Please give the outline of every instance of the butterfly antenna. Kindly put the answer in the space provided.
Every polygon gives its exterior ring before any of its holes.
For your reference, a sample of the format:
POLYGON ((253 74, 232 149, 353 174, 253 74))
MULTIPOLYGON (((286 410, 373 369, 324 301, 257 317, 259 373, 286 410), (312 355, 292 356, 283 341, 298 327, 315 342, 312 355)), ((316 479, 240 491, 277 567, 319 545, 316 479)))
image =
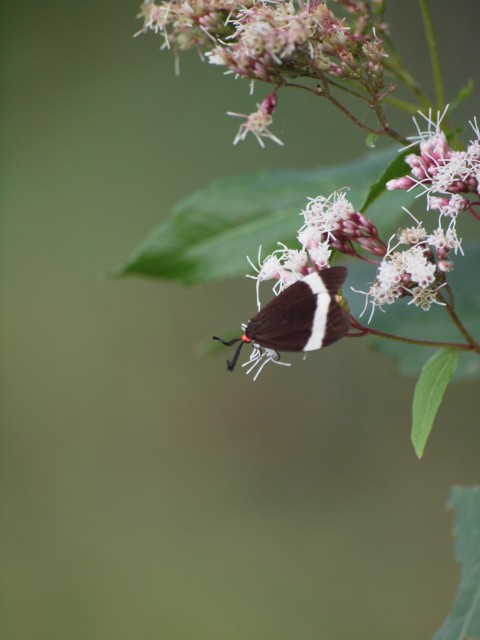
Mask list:
POLYGON ((227 368, 229 371, 233 371, 237 362, 242 346, 246 343, 242 340, 235 351, 233 358, 229 361, 227 359, 227 368))
POLYGON ((235 338, 229 341, 226 341, 221 338, 217 337, 218 336, 213 336, 212 339, 215 340, 219 341, 224 345, 228 347, 242 340, 240 339, 242 338, 235 338))
POLYGON ((240 338, 236 338, 229 341, 226 341, 216 336, 213 336, 212 340, 216 340, 227 346, 231 346, 236 343, 240 342, 234 354, 233 358, 229 362, 227 359, 227 367, 229 371, 233 371, 237 362, 242 347, 245 342, 240 338))

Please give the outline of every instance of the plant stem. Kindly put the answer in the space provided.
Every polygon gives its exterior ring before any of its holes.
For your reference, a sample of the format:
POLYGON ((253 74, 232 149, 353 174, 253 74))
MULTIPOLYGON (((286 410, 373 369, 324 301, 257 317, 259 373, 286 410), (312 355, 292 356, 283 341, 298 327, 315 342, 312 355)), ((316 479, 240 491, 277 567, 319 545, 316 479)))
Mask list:
POLYGON ((472 215, 475 219, 480 221, 480 215, 474 210, 472 205, 476 205, 480 204, 480 203, 474 202, 476 203, 471 203, 471 205, 468 209, 468 210, 472 215))
POLYGON ((378 120, 383 127, 383 131, 398 142, 403 145, 408 145, 409 141, 402 135, 391 128, 388 123, 385 112, 380 102, 374 97, 371 105, 376 115, 378 120))
POLYGON ((465 327, 461 321, 458 317, 453 307, 443 296, 440 291, 437 294, 438 297, 444 304, 447 312, 459 331, 465 339, 469 344, 472 350, 480 351, 480 346, 475 340, 465 327))
POLYGON ((474 342, 469 344, 435 341, 420 340, 393 335, 385 332, 367 327, 358 322, 355 318, 351 317, 351 325, 361 333, 357 334, 351 334, 346 337, 360 337, 363 335, 371 335, 399 342, 421 346, 430 347, 452 348, 463 351, 472 351, 480 353, 480 345, 476 345, 474 342))
POLYGON ((329 83, 324 77, 322 80, 322 89, 317 93, 326 99, 341 111, 355 124, 362 129, 374 135, 386 135, 394 139, 402 144, 408 144, 408 140, 399 133, 389 127, 385 114, 379 103, 370 105, 374 111, 379 122, 384 127, 381 129, 375 129, 370 127, 360 120, 341 103, 332 96, 329 89, 329 83))
POLYGON ((330 93, 326 82, 323 83, 323 89, 319 86, 316 90, 302 84, 291 82, 284 82, 282 86, 293 88, 301 89, 314 94, 318 97, 322 97, 326 99, 346 115, 354 124, 372 134, 379 135, 390 135, 390 133, 383 130, 377 130, 367 125, 361 121, 343 105, 333 97, 330 93))
POLYGON ((285 81, 280 84, 279 84, 277 88, 280 87, 286 87, 298 89, 306 91, 318 97, 318 92, 317 90, 306 85, 300 84, 301 83, 289 82, 285 81))
POLYGON ((321 95, 324 97, 347 116, 351 121, 359 127, 373 134, 377 135, 381 135, 385 133, 384 130, 378 130, 371 127, 367 125, 359 119, 352 113, 342 104, 337 100, 328 92, 323 92, 321 95))
POLYGON ((442 112, 445 106, 445 100, 443 83, 438 52, 434 35, 430 12, 427 0, 419 0, 419 4, 423 19, 426 37, 432 68, 436 94, 437 109, 442 112))
POLYGON ((329 84, 337 89, 345 92, 361 100, 370 104, 369 97, 358 92, 350 87, 346 86, 346 84, 342 84, 335 81, 336 80, 329 79, 329 84))

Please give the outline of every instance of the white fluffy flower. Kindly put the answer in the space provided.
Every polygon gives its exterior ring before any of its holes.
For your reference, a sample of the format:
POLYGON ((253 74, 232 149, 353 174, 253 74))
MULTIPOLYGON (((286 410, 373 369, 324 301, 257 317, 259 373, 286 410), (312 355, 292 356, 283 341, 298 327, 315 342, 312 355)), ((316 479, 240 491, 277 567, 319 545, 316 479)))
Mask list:
POLYGON ((319 196, 315 198, 309 198, 307 206, 301 213, 304 217, 305 223, 300 232, 306 229, 315 229, 318 233, 326 235, 327 239, 336 237, 334 232, 339 228, 339 222, 342 220, 347 220, 355 211, 354 207, 347 199, 344 191, 338 191, 333 193, 327 198, 323 196, 319 196))

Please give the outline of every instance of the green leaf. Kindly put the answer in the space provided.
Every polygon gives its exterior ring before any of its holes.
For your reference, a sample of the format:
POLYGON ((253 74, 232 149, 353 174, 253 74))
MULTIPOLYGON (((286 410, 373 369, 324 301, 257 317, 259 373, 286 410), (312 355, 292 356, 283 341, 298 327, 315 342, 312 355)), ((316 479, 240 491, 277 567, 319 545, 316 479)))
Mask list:
POLYGON ((412 417, 412 432, 411 437, 417 456, 421 458, 437 412, 447 387, 457 367, 458 351, 451 349, 439 349, 427 362, 423 368, 414 393, 412 417))
MULTIPOLYGON (((397 300, 392 306, 385 306, 384 313, 376 311, 370 323, 370 327, 395 335, 424 340, 465 343, 463 338, 442 306, 435 305, 427 312, 408 304, 409 298, 397 300)), ((480 273, 480 241, 463 241, 464 256, 453 256, 455 268, 448 276, 449 283, 455 295, 455 311, 470 332, 475 337, 480 338, 480 288, 474 285, 474 274, 480 273)), ((435 348, 422 347, 381 339, 371 339, 372 345, 378 351, 393 358, 400 372, 406 375, 418 375, 426 359, 435 352, 435 348)), ((348 285, 357 290, 365 291, 375 279, 376 267, 351 260, 349 266, 348 285)), ((454 376, 455 380, 480 377, 480 355, 472 352, 462 352, 459 357, 459 366, 454 376)), ((366 299, 345 287, 343 294, 347 296, 352 314, 357 317, 362 313, 366 299)), ((368 318, 368 312, 364 315, 368 318)))
POLYGON ((456 559, 461 563, 461 576, 459 588, 450 613, 440 629, 435 635, 433 640, 480 640, 480 487, 469 489, 461 487, 454 487, 451 494, 448 507, 455 509, 455 517, 454 532, 456 537, 455 546, 456 559))
MULTIPOLYGON (((170 218, 154 230, 133 255, 115 274, 120 275, 134 274, 173 279, 188 283, 201 283, 236 275, 244 275, 248 270, 246 255, 255 260, 260 244, 265 255, 273 250, 279 241, 293 248, 298 246, 296 235, 301 224, 300 211, 305 207, 307 197, 326 196, 342 187, 349 187, 349 198, 356 208, 365 200, 369 187, 397 155, 396 149, 389 149, 372 152, 367 156, 348 164, 308 171, 278 170, 222 179, 182 200, 174 209, 170 218)), ((389 235, 401 205, 412 195, 397 191, 385 193, 381 207, 372 207, 368 212, 381 232, 388 230, 389 235)))
POLYGON ((367 147, 371 148, 375 148, 377 140, 378 140, 378 134, 374 133, 369 133, 366 138, 365 142, 367 147))
POLYGON ((401 152, 397 153, 396 157, 392 160, 376 182, 371 186, 366 199, 360 211, 364 212, 371 206, 374 201, 387 191, 385 184, 390 180, 404 176, 409 172, 409 169, 405 162, 405 158, 407 154, 412 153, 412 147, 401 152))

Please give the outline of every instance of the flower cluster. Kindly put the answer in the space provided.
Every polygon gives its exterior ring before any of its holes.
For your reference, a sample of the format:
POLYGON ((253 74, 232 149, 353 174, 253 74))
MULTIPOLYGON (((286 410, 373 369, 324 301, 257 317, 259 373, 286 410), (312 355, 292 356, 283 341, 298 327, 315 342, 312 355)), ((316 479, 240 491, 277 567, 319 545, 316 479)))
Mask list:
POLYGON ((299 232, 298 238, 301 243, 309 252, 312 259, 318 268, 323 268, 326 264, 324 257, 326 246, 352 256, 360 257, 357 247, 377 256, 383 256, 386 252, 386 245, 380 240, 376 227, 366 216, 355 210, 353 206, 347 199, 344 191, 333 192, 328 198, 321 196, 308 199, 307 208, 302 212, 305 222, 299 232), (320 249, 320 263, 315 256, 320 249))
MULTIPOLYGON (((139 15, 144 21, 142 32, 150 30, 164 37, 163 47, 184 50, 189 48, 206 49, 211 63, 224 65, 231 72, 243 77, 277 82, 287 75, 322 78, 325 73, 340 78, 356 79, 370 75, 381 83, 381 74, 377 65, 384 54, 379 40, 372 31, 374 19, 366 2, 343 2, 348 17, 352 17, 352 25, 334 15, 323 0, 276 1, 228 0, 171 0, 162 3, 144 2, 139 15)), ((377 31, 385 29, 385 25, 377 24, 377 31)))
POLYGON ((311 2, 257 2, 249 8, 243 8, 230 20, 235 30, 226 43, 219 43, 208 55, 211 63, 226 66, 230 72, 249 79, 258 79, 270 82, 281 83, 285 76, 296 77, 304 76, 320 79, 326 74, 336 78, 359 79, 367 75, 374 77, 377 85, 382 82, 378 64, 384 54, 379 40, 373 36, 354 34, 342 19, 337 18, 324 2, 317 1, 311 2))
POLYGON ((420 195, 427 195, 427 209, 439 211, 440 215, 456 220, 458 214, 468 210, 477 217, 472 207, 472 203, 466 196, 472 195, 480 196, 480 132, 475 118, 470 124, 475 135, 474 139, 470 141, 465 150, 457 151, 450 146, 444 133, 441 129, 441 123, 446 111, 434 121, 428 116, 421 114, 428 122, 427 131, 422 131, 416 122, 419 135, 413 138, 415 144, 419 141, 419 155, 413 153, 406 156, 405 161, 411 168, 410 174, 388 181, 387 188, 391 190, 400 189, 412 190, 418 186, 421 190, 420 195))
POLYGON ((376 257, 383 256, 387 253, 386 245, 380 239, 375 225, 364 215, 356 211, 351 203, 347 200, 345 190, 332 193, 329 197, 320 196, 308 199, 307 207, 301 212, 304 222, 298 232, 297 238, 301 246, 301 249, 291 249, 280 243, 278 249, 261 261, 260 252, 258 258, 258 267, 248 260, 257 273, 253 277, 257 282, 257 304, 260 309, 259 286, 262 281, 273 279, 277 281, 272 290, 276 295, 294 282, 315 270, 327 268, 334 249, 346 254, 368 260, 361 251, 369 253, 376 257))
POLYGON ((415 227, 400 229, 398 233, 398 243, 387 252, 378 268, 376 279, 367 293, 367 300, 372 304, 371 317, 376 307, 381 309, 385 306, 393 303, 399 298, 408 296, 412 298, 409 303, 428 311, 433 303, 443 304, 438 292, 445 283, 444 273, 452 269, 454 264, 447 260, 450 252, 461 252, 461 241, 457 236, 454 226, 449 226, 445 232, 439 225, 430 235, 423 226, 419 224, 415 227), (407 248, 399 250, 402 245, 407 245, 407 248))
MULTIPOLYGON (((139 17, 143 19, 144 25, 140 33, 151 31, 163 37, 162 49, 171 48, 175 51, 181 51, 194 48, 202 55, 202 50, 212 48, 218 40, 230 36, 233 30, 229 23, 230 17, 238 11, 239 4, 234 0, 171 0, 157 4, 152 1, 146 1, 141 5, 139 17)), ((252 0, 244 0, 241 6, 248 7, 256 3, 252 0)))
POLYGON ((441 126, 446 110, 434 120, 431 113, 421 116, 427 123, 427 128, 424 132, 414 118, 418 135, 411 138, 413 144, 419 144, 419 155, 413 153, 406 156, 405 161, 411 168, 410 174, 390 181, 386 185, 389 190, 421 188, 420 195, 427 196, 427 210, 439 211, 437 227, 429 233, 424 226, 417 221, 417 226, 398 230, 396 245, 388 249, 378 269, 376 278, 368 292, 364 292, 372 307, 371 317, 375 309, 391 304, 401 297, 411 296, 410 303, 428 311, 434 303, 444 304, 440 290, 446 283, 446 273, 453 269, 451 254, 463 253, 456 228, 458 214, 468 210, 476 219, 480 219, 474 208, 480 202, 470 200, 469 196, 480 196, 480 133, 475 119, 470 123, 475 136, 464 151, 456 151, 449 145, 441 126))
MULTIPOLYGON (((347 82, 349 92, 377 108, 383 97, 383 58, 387 56, 383 49, 381 36, 387 29, 381 18, 381 8, 376 12, 377 3, 351 0, 334 0, 342 7, 344 17, 337 17, 328 6, 326 0, 240 0, 167 0, 157 4, 152 1, 143 2, 139 16, 145 22, 139 33, 151 31, 163 37, 162 49, 172 49, 177 57, 178 52, 194 47, 202 59, 205 55, 211 64, 226 67, 226 72, 250 81, 261 80, 275 85, 276 89, 286 85, 299 86, 318 96, 327 98, 346 113, 347 109, 331 97, 330 83, 347 82), (317 81, 317 88, 291 83, 292 78, 309 78, 317 81)), ((243 140, 249 131, 253 131, 260 143, 262 137, 270 137, 275 143, 280 141, 272 135, 263 133, 271 122, 271 112, 267 114, 269 122, 264 124, 265 113, 260 110, 247 116, 246 126, 240 129, 235 141, 243 140)))
POLYGON ((427 311, 434 303, 443 304, 439 292, 445 283, 445 273, 453 269, 451 253, 462 253, 461 240, 457 235, 453 220, 445 230, 440 224, 430 232, 417 221, 416 226, 401 228, 396 235, 396 244, 388 247, 379 236, 377 229, 371 220, 356 210, 346 196, 346 191, 342 190, 325 197, 309 198, 307 205, 301 213, 304 221, 296 236, 302 248, 292 250, 279 242, 279 248, 262 260, 259 252, 257 267, 249 260, 257 274, 248 276, 255 279, 257 284, 257 304, 260 309, 259 288, 261 281, 276 280, 273 290, 276 295, 296 281, 301 279, 313 271, 327 268, 334 250, 378 265, 376 277, 368 291, 362 292, 371 306, 370 320, 375 309, 383 309, 400 298, 411 297, 410 303, 427 311))

